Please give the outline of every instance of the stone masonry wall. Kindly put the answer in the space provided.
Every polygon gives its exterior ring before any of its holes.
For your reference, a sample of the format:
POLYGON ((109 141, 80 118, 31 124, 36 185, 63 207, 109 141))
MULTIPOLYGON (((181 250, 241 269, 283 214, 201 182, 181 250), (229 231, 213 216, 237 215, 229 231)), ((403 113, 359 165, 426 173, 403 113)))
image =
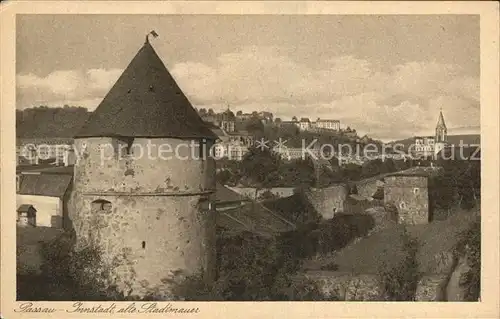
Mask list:
MULTIPOLYGON (((116 143, 110 139, 77 139, 76 144, 86 143, 86 147, 80 160, 75 167, 74 190, 72 197, 72 209, 69 216, 77 237, 77 245, 81 245, 89 241, 94 242, 104 249, 104 260, 110 264, 114 262, 118 264, 114 269, 114 278, 120 290, 126 294, 142 296, 153 289, 162 289, 168 293, 168 285, 161 280, 169 277, 174 272, 180 270, 186 273, 193 273, 203 268, 211 278, 215 274, 215 214, 210 203, 214 202, 213 195, 210 191, 215 189, 215 173, 213 160, 180 159, 176 158, 163 160, 157 158, 158 150, 147 156, 120 160, 114 157, 111 149, 103 149, 103 145, 116 143), (106 210, 97 211, 92 209, 92 203, 97 200, 110 202, 111 207, 106 210)), ((154 144, 170 144, 173 149, 180 141, 169 139, 155 140, 154 144)), ((149 141, 145 139, 138 139, 133 142, 143 146, 149 141)), ((188 150, 179 149, 181 156, 189 156, 188 150)))
MULTIPOLYGON (((337 296, 340 300, 351 301, 384 301, 385 298, 380 287, 380 283, 377 276, 373 274, 355 274, 336 272, 322 271, 324 272, 309 272, 305 274, 306 278, 311 279, 317 283, 324 294, 337 296)), ((415 301, 445 301, 445 292, 447 280, 447 275, 443 274, 436 274, 434 275, 428 275, 424 276, 419 280, 415 294, 415 301)))
POLYGON ((385 182, 378 180, 380 179, 373 178, 369 178, 364 180, 363 180, 356 183, 357 194, 366 198, 370 198, 374 195, 378 188, 383 186, 385 182))
POLYGON ((311 189, 310 191, 306 192, 306 196, 317 211, 325 219, 329 219, 333 218, 336 212, 344 212, 344 205, 348 195, 348 189, 347 185, 343 184, 338 184, 330 187, 318 189, 311 189))
POLYGON ((129 157, 118 158, 113 147, 119 144, 123 147, 125 143, 111 138, 75 139, 75 151, 79 153, 79 159, 75 167, 75 185, 79 191, 87 193, 114 192, 145 193, 197 193, 215 189, 215 164, 213 160, 201 160, 197 158, 199 151, 196 146, 190 147, 191 141, 186 141, 166 138, 158 139, 150 139, 138 138, 134 140, 129 157))
POLYGON ((384 195, 384 203, 387 205, 393 205, 397 208, 399 223, 410 224, 425 224, 429 222, 429 195, 428 190, 427 177, 413 176, 391 176, 385 178, 384 195))

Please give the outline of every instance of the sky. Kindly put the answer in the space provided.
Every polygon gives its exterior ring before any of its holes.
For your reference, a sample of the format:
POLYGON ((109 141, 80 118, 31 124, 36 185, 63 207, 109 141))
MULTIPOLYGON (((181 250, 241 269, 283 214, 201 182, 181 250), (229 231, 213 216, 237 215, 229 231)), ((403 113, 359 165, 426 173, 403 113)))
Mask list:
POLYGON ((194 107, 213 108, 216 112, 230 107, 234 111, 266 110, 287 121, 291 116, 340 120, 342 125, 354 128, 360 133, 384 140, 391 140, 418 135, 433 135, 441 107, 450 133, 478 132, 480 118, 479 97, 479 16, 468 15, 188 15, 18 15, 16 33, 16 102, 19 109, 41 105, 55 106, 74 105, 95 109, 144 42, 145 35, 153 29, 160 35, 150 42, 194 107))

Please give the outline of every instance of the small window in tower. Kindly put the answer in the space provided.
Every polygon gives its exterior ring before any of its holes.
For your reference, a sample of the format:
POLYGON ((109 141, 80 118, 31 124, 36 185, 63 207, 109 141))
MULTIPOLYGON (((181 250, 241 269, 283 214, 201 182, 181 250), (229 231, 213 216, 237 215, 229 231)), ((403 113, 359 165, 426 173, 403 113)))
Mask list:
POLYGON ((91 204, 91 211, 97 213, 110 213, 112 210, 112 206, 111 202, 101 199, 100 199, 93 201, 91 204))
POLYGON ((420 190, 419 188, 414 188, 413 191, 414 194, 419 194, 420 190))
POLYGON ((213 206, 209 199, 205 197, 201 198, 200 198, 198 202, 198 208, 200 212, 204 212, 211 211, 213 207, 213 206))
POLYGON ((145 249, 146 245, 146 242, 144 241, 142 241, 142 249, 145 249))

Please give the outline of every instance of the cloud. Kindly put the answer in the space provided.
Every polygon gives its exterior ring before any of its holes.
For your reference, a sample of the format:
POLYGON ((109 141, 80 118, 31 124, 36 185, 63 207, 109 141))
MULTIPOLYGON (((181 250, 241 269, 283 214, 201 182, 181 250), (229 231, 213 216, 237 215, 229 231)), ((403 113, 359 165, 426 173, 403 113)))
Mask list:
MULTIPOLYGON (((249 46, 236 51, 223 54, 210 64, 190 61, 175 64, 171 69, 172 75, 195 106, 220 110, 230 105, 232 109, 247 112, 255 110, 267 110, 282 118, 301 117, 320 118, 335 118, 361 132, 383 138, 397 138, 410 136, 414 134, 431 134, 434 128, 439 108, 443 109, 448 126, 466 127, 479 125, 479 78, 466 75, 460 66, 429 61, 414 61, 398 65, 388 70, 380 70, 368 60, 352 56, 333 56, 324 61, 322 68, 312 67, 318 63, 297 62, 294 53, 290 48, 274 46, 263 47, 249 46)), ((93 110, 120 74, 121 70, 92 69, 85 71, 56 71, 43 78, 30 74, 17 76, 18 104, 28 106, 46 103, 68 101, 90 105, 93 110)))
POLYGON ((42 105, 57 106, 66 104, 71 105, 87 106, 93 110, 97 105, 89 105, 90 102, 100 102, 106 93, 116 81, 122 72, 120 69, 90 69, 86 71, 78 70, 67 70, 55 71, 44 77, 40 77, 32 74, 21 74, 16 77, 17 92, 16 92, 18 108, 23 108, 33 106, 42 105))

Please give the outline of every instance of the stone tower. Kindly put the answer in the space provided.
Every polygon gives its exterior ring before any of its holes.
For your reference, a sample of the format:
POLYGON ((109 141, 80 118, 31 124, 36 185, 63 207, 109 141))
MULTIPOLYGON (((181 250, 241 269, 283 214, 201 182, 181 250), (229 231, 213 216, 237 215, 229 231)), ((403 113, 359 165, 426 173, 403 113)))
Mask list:
POLYGON ((401 172, 385 176, 384 195, 384 203, 387 205, 393 205, 397 211, 398 223, 410 225, 423 224, 427 224, 430 220, 428 177, 424 175, 412 174, 408 174, 401 172))
POLYGON ((114 263, 112 277, 119 290, 127 295, 143 296, 153 289, 160 289, 168 294, 169 287, 161 280, 180 270, 187 274, 202 270, 209 281, 213 277, 215 270, 215 213, 213 208, 215 185, 215 163, 208 153, 216 138, 199 116, 164 65, 146 37, 146 41, 92 115, 75 137, 75 147, 80 157, 75 166, 71 221, 76 234, 76 244, 78 248, 91 243, 101 247, 105 262, 114 263))
POLYGON ((447 129, 442 112, 442 110, 440 110, 440 112, 438 120, 435 131, 434 151, 434 155, 436 155, 446 146, 447 140, 447 129))

